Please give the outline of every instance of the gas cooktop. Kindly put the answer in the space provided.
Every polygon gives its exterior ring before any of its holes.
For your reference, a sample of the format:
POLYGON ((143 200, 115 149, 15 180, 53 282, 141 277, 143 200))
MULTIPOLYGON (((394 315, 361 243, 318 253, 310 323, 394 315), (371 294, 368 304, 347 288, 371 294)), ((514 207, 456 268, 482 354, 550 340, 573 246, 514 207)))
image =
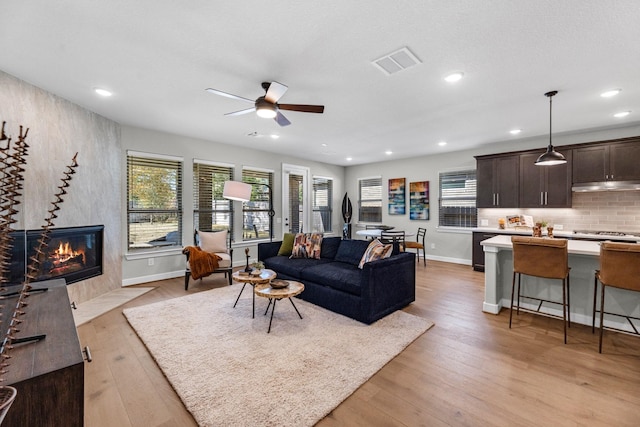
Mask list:
POLYGON ((639 237, 640 233, 625 232, 615 231, 609 231, 587 230, 574 230, 574 234, 591 234, 595 235, 614 236, 634 236, 639 237))

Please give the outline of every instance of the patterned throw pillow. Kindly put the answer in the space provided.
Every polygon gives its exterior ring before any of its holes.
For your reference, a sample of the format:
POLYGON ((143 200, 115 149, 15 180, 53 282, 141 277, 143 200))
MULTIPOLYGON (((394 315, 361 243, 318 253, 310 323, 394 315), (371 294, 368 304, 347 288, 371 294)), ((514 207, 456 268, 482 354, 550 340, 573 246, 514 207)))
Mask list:
POLYGON ((381 259, 390 257, 393 249, 393 244, 384 244, 376 239, 371 242, 367 248, 358 266, 361 270, 363 268, 364 264, 373 261, 381 259))
POLYGON ((293 247, 290 258, 307 258, 320 259, 321 247, 323 236, 321 233, 299 233, 295 235, 293 247))

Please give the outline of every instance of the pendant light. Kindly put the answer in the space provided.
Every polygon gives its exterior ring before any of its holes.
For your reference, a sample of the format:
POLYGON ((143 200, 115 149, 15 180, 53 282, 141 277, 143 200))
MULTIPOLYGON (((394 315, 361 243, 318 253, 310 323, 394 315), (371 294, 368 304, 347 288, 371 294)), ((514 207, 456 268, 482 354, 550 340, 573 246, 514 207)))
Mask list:
POLYGON ((552 97, 556 95, 559 91, 551 91, 544 94, 549 98, 550 107, 549 110, 550 111, 549 118, 550 116, 549 123, 550 127, 549 136, 549 144, 547 148, 547 151, 543 154, 536 160, 535 164, 541 166, 547 166, 563 164, 567 162, 564 156, 560 153, 554 150, 552 143, 552 97))

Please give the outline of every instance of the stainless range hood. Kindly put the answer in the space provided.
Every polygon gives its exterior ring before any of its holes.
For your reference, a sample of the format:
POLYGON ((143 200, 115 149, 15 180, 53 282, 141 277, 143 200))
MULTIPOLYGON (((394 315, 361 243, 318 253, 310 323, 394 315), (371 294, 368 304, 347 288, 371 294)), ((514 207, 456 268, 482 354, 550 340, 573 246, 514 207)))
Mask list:
POLYGON ((640 190, 640 181, 604 181, 602 182, 595 182, 575 184, 573 185, 572 190, 574 192, 591 192, 614 191, 627 191, 640 190))

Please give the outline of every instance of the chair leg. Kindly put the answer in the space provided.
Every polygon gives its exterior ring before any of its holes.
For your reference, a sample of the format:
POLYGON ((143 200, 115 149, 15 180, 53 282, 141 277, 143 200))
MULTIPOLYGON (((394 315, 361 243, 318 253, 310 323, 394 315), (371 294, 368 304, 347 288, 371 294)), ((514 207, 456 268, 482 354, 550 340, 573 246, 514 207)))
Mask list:
POLYGON ((509 327, 510 329, 512 325, 513 307, 514 298, 515 284, 516 272, 515 271, 513 272, 512 285, 511 299, 510 308, 510 312, 509 327))
POLYGON ((519 315, 519 310, 521 302, 520 299, 521 301, 520 295, 521 297, 521 281, 522 273, 518 273, 517 293, 517 303, 516 314, 519 315))
POLYGON ((229 272, 225 272, 225 274, 228 278, 228 281, 230 287, 232 284, 232 274, 230 270, 229 272))
POLYGON ((185 274, 185 291, 188 290, 188 287, 190 275, 190 271, 186 271, 185 274))
POLYGON ((563 320, 564 340, 564 344, 567 344, 567 298, 566 285, 567 287, 566 279, 562 279, 563 297, 563 320))
MULTIPOLYGON (((422 253, 423 251, 423 264, 426 268, 426 250, 423 246, 422 253)), ((420 250, 418 248, 418 254, 420 250)))
POLYGON ((599 345, 599 353, 602 353, 603 331, 604 329, 603 323, 604 319, 604 306, 605 288, 606 286, 603 282, 601 286, 602 287, 601 294, 600 318, 600 324, 599 345))
POLYGON ((566 301, 567 307, 567 319, 569 329, 571 327, 570 302, 570 277, 568 274, 566 278, 567 298, 567 303, 566 301))
POLYGON ((597 299, 598 281, 597 276, 594 276, 594 292, 593 303, 592 324, 592 334, 595 333, 595 327, 596 311, 597 299))

